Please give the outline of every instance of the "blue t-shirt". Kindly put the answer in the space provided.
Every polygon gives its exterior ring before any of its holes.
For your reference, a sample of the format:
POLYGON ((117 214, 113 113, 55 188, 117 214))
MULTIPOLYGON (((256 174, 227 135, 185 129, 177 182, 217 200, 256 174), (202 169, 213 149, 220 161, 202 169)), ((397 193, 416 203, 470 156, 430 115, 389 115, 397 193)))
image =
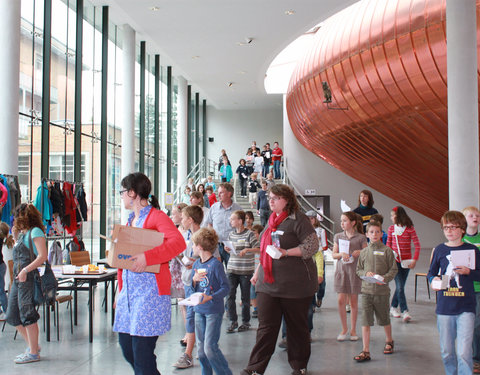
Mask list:
POLYGON ((470 275, 459 275, 450 279, 448 289, 437 292, 437 302, 436 313, 443 315, 458 315, 464 312, 470 312, 475 313, 476 309, 476 299, 474 291, 473 281, 480 281, 480 253, 477 247, 471 244, 465 243, 456 247, 451 247, 444 244, 439 245, 435 248, 429 271, 427 276, 430 283, 435 276, 449 274, 453 266, 450 260, 450 256, 451 252, 461 250, 475 250, 475 270, 470 270, 470 275))
POLYGON ((203 314, 216 314, 224 312, 224 298, 229 292, 230 288, 228 280, 224 270, 223 264, 219 261, 213 255, 209 260, 204 263, 202 263, 201 259, 196 260, 192 267, 192 271, 190 281, 190 294, 197 292, 201 292, 207 295, 211 295, 213 299, 203 304, 198 305, 194 307, 195 312, 203 314), (207 271, 206 276, 200 283, 196 283, 195 287, 193 287, 192 279, 195 271, 204 267, 207 271))
POLYGON ((36 246, 33 240, 36 238, 41 237, 45 238, 44 232, 39 228, 38 227, 34 227, 34 228, 26 232, 23 238, 23 244, 27 246, 27 248, 30 248, 29 243, 29 236, 31 232, 31 236, 33 247, 33 251, 35 255, 38 255, 38 250, 37 252, 36 246))

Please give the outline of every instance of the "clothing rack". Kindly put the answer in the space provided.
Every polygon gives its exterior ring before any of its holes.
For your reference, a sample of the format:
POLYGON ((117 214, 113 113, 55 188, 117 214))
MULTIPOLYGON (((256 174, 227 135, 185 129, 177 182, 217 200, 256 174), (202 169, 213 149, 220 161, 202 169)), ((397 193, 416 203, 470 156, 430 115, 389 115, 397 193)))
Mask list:
POLYGON ((2 173, 0 173, 0 175, 4 175, 2 176, 7 177, 18 178, 18 175, 14 175, 2 173))
POLYGON ((82 185, 83 187, 83 182, 77 182, 73 181, 61 180, 46 178, 42 178, 42 182, 49 182, 66 183, 64 182, 69 183, 73 185, 82 185))

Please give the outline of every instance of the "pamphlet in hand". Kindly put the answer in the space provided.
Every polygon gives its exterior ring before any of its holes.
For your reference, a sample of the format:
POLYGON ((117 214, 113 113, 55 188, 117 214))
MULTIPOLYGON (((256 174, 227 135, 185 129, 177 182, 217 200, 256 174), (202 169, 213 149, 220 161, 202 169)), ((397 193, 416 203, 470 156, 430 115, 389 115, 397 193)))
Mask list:
POLYGON ((365 281, 369 283, 374 283, 387 284, 384 282, 384 278, 380 275, 376 274, 373 276, 361 276, 360 278, 365 281))
POLYGON ((279 249, 272 245, 268 245, 266 249, 267 254, 268 254, 274 259, 280 259, 281 255, 282 257, 282 253, 279 249))
POLYGON ((474 270, 475 268, 475 250, 471 249, 473 250, 459 250, 451 251, 450 256, 451 254, 451 262, 454 266, 455 267, 464 266, 470 269, 474 270))
POLYGON ((349 251, 350 241, 341 239, 339 239, 339 253, 342 253, 349 254, 349 251))
POLYGON ((193 264, 195 262, 193 261, 188 257, 187 256, 183 256, 181 260, 184 266, 188 266, 187 267, 193 264))
POLYGON ((224 246, 230 249, 230 253, 234 255, 237 255, 237 253, 233 244, 232 241, 223 241, 224 246))
POLYGON ((177 304, 181 305, 190 306, 195 306, 201 303, 201 302, 203 298, 203 294, 201 292, 197 292, 195 293, 194 293, 187 298, 182 300, 177 304))

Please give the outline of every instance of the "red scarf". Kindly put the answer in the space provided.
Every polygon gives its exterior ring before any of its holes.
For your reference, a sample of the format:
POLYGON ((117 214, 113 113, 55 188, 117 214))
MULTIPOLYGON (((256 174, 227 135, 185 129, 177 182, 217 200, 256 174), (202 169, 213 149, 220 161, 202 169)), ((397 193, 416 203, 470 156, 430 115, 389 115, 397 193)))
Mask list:
POLYGON ((273 276, 272 269, 272 260, 271 256, 266 253, 266 249, 268 245, 272 245, 272 241, 271 234, 276 231, 278 226, 289 216, 287 212, 284 211, 279 215, 273 212, 269 217, 268 226, 265 230, 263 234, 261 239, 260 254, 260 261, 262 266, 264 270, 264 282, 268 283, 272 283, 275 281, 273 276))

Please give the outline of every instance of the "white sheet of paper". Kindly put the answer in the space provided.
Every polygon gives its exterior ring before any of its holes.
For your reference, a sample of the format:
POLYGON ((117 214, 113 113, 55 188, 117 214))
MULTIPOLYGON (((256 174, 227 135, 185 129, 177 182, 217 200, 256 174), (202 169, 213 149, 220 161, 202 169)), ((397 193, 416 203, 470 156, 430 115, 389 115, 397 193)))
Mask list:
POLYGON ((354 262, 354 258, 352 257, 351 256, 348 260, 344 260, 343 257, 341 260, 343 264, 349 264, 354 262))
POLYGON ((199 304, 202 300, 203 297, 201 292, 198 292, 194 293, 187 298, 182 300, 177 304, 181 305, 190 306, 195 306, 199 304))
POLYGON ((350 241, 341 239, 339 239, 339 253, 342 253, 349 254, 349 249, 350 241))
POLYGON ((452 264, 456 267, 461 266, 465 266, 472 270, 475 269, 475 250, 471 249, 473 250, 458 250, 452 251, 450 252, 452 264))
POLYGON ((351 208, 347 205, 345 200, 341 200, 341 204, 340 202, 342 212, 346 212, 351 211, 351 208))
POLYGON ((280 259, 280 258, 282 255, 281 251, 275 247, 271 245, 268 245, 266 249, 267 254, 268 254, 274 259, 280 259))
POLYGON ((237 255, 237 253, 233 244, 231 241, 223 241, 225 247, 228 247, 230 250, 231 254, 236 255, 237 255))
POLYGON ((361 276, 360 278, 365 281, 369 283, 378 283, 385 284, 384 279, 383 277, 377 274, 372 277, 370 276, 361 276))

